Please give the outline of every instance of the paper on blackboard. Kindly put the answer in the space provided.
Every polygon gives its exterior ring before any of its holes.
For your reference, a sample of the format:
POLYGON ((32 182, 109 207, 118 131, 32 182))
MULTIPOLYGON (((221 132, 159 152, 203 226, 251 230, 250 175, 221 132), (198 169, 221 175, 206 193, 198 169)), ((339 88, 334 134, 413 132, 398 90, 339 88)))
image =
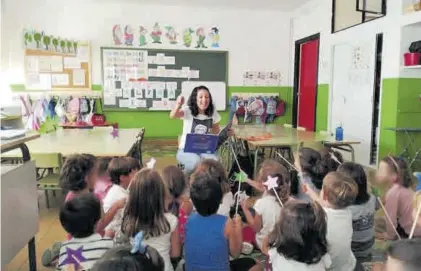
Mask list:
POLYGON ((126 88, 122 90, 123 94, 123 98, 131 98, 132 94, 131 96, 131 89, 126 88))
POLYGON ((132 109, 137 107, 136 100, 135 98, 131 98, 127 99, 129 100, 129 108, 133 108, 132 109))
POLYGON ((73 72, 73 85, 76 86, 84 86, 85 84, 85 71, 82 69, 74 69, 73 72))
POLYGON ((165 54, 162 53, 158 53, 156 56, 156 64, 160 65, 165 64, 165 54))
POLYGON ((164 90, 162 89, 157 89, 156 92, 156 98, 158 99, 162 99, 164 95, 164 90))
POLYGON ((119 107, 126 108, 128 108, 130 103, 129 99, 120 99, 119 102, 119 107))
POLYGON ((118 97, 122 97, 123 95, 122 89, 115 89, 115 96, 118 97))
POLYGON ((163 64, 170 65, 175 65, 175 57, 171 56, 167 56, 166 58, 165 56, 165 63, 163 64))
POLYGON ((116 103, 116 97, 114 95, 108 94, 104 94, 104 105, 115 105, 116 103))
POLYGON ((148 69, 148 76, 151 77, 157 77, 157 69, 148 69))
POLYGON ((67 69, 80 69, 81 67, 80 60, 78 58, 74 57, 64 57, 64 68, 67 69))
POLYGON ((51 70, 51 57, 47 56, 40 56, 38 62, 38 71, 41 72, 50 72, 51 70))
POLYGON ((135 97, 138 98, 143 98, 143 92, 141 88, 135 88, 135 97))
POLYGON ((174 92, 177 88, 177 82, 166 82, 166 89, 169 90, 174 90, 174 92))
POLYGON ((149 56, 148 59, 148 63, 151 64, 156 64, 156 56, 149 56))
POLYGON ((143 107, 143 108, 147 106, 146 100, 142 99, 136 99, 135 104, 136 102, 136 107, 143 107))
POLYGON ((190 78, 196 79, 199 78, 199 72, 201 71, 197 70, 190 70, 190 78))
POLYGON ((149 84, 145 95, 146 98, 153 98, 154 94, 154 92, 153 85, 151 84, 149 84))
POLYGON ((157 69, 157 75, 155 76, 160 77, 166 77, 166 71, 165 66, 158 66, 157 69))

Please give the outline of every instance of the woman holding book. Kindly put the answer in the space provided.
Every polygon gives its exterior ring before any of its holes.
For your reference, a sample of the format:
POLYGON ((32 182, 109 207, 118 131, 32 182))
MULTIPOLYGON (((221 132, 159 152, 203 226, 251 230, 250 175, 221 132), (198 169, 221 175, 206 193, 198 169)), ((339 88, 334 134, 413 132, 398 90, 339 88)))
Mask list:
MULTIPOLYGON (((214 154, 197 154, 184 152, 187 134, 191 133, 202 134, 218 134, 220 131, 220 126, 219 124, 221 117, 217 111, 213 102, 211 94, 209 90, 206 86, 199 86, 194 88, 187 102, 187 105, 184 105, 184 97, 180 95, 177 99, 175 108, 170 113, 170 118, 175 119, 183 119, 183 131, 179 141, 179 149, 176 157, 179 162, 183 165, 185 170, 189 173, 193 171, 201 159, 213 159, 217 160, 219 158, 214 154)), ((229 129, 228 134, 229 136, 233 134, 233 130, 229 129)))

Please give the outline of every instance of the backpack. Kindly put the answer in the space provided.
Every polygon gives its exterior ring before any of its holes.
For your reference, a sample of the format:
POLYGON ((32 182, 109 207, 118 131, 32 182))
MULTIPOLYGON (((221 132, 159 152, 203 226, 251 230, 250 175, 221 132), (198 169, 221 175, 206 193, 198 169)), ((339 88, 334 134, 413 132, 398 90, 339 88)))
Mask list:
POLYGON ((267 103, 267 106, 266 113, 270 115, 275 114, 276 112, 277 103, 275 99, 273 97, 269 98, 269 99, 267 103))
POLYGON ((286 105, 284 101, 278 98, 277 103, 276 109, 275 116, 279 117, 280 116, 284 116, 285 114, 285 107, 286 105))

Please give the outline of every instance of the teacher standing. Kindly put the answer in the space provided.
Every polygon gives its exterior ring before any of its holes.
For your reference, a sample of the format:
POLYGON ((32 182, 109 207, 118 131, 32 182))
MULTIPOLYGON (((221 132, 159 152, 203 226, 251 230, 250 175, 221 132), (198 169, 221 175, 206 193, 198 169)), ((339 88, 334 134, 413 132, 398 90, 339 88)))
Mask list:
POLYGON ((188 133, 205 134, 211 133, 214 134, 218 134, 220 130, 220 126, 219 124, 221 117, 217 111, 213 102, 211 93, 206 86, 199 86, 194 88, 187 102, 187 105, 184 105, 184 97, 180 95, 177 99, 175 108, 170 113, 170 118, 175 119, 183 119, 183 131, 179 141, 179 148, 176 157, 179 163, 183 164, 185 170, 189 173, 193 171, 202 158, 205 159, 213 159, 218 160, 218 157, 214 154, 202 154, 188 153, 184 152, 184 149, 186 141, 186 136, 188 133))

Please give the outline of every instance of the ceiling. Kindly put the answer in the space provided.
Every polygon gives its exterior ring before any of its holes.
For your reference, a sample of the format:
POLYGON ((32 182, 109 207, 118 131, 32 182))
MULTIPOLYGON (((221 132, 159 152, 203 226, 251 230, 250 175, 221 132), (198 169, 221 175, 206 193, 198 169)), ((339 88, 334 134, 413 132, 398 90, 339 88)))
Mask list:
POLYGON ((246 0, 95 0, 97 1, 120 2, 118 3, 125 2, 133 3, 154 4, 160 5, 181 6, 199 7, 228 8, 245 8, 249 9, 272 10, 276 9, 276 10, 288 12, 293 10, 299 7, 303 4, 309 2, 310 0, 246 0))

